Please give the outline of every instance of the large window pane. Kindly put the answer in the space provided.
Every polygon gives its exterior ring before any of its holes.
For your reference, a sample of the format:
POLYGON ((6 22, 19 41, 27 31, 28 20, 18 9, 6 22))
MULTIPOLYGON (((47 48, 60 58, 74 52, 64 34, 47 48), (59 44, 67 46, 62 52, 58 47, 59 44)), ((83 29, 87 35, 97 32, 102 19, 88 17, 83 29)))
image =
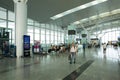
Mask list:
POLYGON ((55 41, 57 41, 58 40, 56 35, 55 37, 55 41))
POLYGON ((50 29, 50 25, 48 24, 46 24, 46 29, 50 29))
POLYGON ((32 19, 28 19, 28 23, 29 25, 33 25, 33 20, 32 19))
POLYGON ((0 11, 2 11, 6 12, 7 10, 7 9, 0 7, 0 11))
POLYGON ((56 40, 54 44, 57 45, 58 44, 56 40))
POLYGON ((29 32, 33 33, 33 26, 28 26, 27 32, 29 32))
POLYGON ((54 35, 54 31, 51 31, 51 35, 53 36, 54 35))
POLYGON ((6 19, 6 11, 0 10, 0 18, 5 19, 6 19))
POLYGON ((44 45, 45 41, 45 35, 41 35, 41 41, 40 39, 41 43, 43 43, 44 45))
POLYGON ((50 43, 49 39, 48 42, 46 39, 46 44, 49 44, 50 43))
POLYGON ((49 41, 50 39, 50 35, 46 35, 46 40, 49 41))
POLYGON ((55 42, 54 41, 54 33, 55 32, 51 31, 51 43, 55 42))
POLYGON ((8 28, 10 28, 15 31, 15 23, 13 22, 8 22, 8 28))
POLYGON ((52 39, 51 41, 52 45, 54 42, 52 39))
POLYGON ((12 31, 12 36, 11 34, 11 30, 7 30, 9 31, 9 39, 15 39, 15 31, 12 31))
POLYGON ((35 34, 35 40, 39 40, 39 36, 40 38, 39 34, 35 34))
POLYGON ((61 37, 62 42, 64 42, 64 32, 63 34, 62 32, 61 37))
POLYGON ((28 33, 26 34, 30 35, 30 40, 33 41, 33 33, 28 33))
POLYGON ((51 28, 53 31, 55 27, 53 26, 55 25, 51 25, 51 28))
POLYGON ((40 31, 38 27, 35 27, 35 33, 40 33, 40 31))
POLYGON ((41 24, 41 27, 45 28, 45 24, 41 24))
POLYGON ((32 44, 34 44, 32 39, 30 42, 32 44))
POLYGON ((55 26, 54 24, 54 30, 57 30, 58 29, 56 24, 55 26))
POLYGON ((54 36, 51 36, 51 41, 53 44, 54 40, 54 36))
POLYGON ((6 27, 6 20, 0 20, 0 27, 6 27))
POLYGON ((35 26, 39 27, 40 24, 37 22, 35 22, 35 26))
POLYGON ((58 41, 61 41, 61 37, 58 37, 58 41))
POLYGON ((15 39, 15 23, 13 22, 8 22, 8 28, 12 29, 12 39, 15 39))
POLYGON ((61 33, 59 32, 58 32, 58 33, 59 38, 61 33))
MULTIPOLYGON (((108 43, 108 41, 117 41, 119 34, 118 32, 120 31, 117 32, 116 30, 115 32, 116 28, 114 28, 112 29, 110 30, 112 31, 106 32, 105 31, 109 31, 108 30, 104 30, 104 32, 106 33, 104 35, 103 33, 102 39, 102 43, 105 43, 103 42, 108 43)), ((100 35, 101 35, 101 34, 100 33, 100 35)))
POLYGON ((45 29, 41 29, 41 34, 45 34, 45 29))
POLYGON ((10 44, 15 44, 15 40, 11 40, 13 41, 9 40, 9 42, 10 44), (13 43, 11 43, 11 42, 12 42, 13 43))
POLYGON ((57 36, 57 32, 55 30, 55 36, 57 36))
POLYGON ((13 13, 14 12, 8 11, 8 20, 15 21, 15 14, 13 13))
POLYGON ((46 30, 46 34, 50 34, 50 30, 46 30))

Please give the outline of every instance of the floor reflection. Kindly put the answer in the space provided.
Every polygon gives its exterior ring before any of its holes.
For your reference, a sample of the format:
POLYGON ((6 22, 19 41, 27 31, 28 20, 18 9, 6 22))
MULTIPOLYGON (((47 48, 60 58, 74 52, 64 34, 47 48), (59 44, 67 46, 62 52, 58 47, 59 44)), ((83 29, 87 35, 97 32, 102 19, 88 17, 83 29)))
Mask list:
POLYGON ((106 50, 106 52, 104 54, 102 48, 97 52, 99 54, 97 55, 94 54, 95 57, 104 58, 108 57, 107 58, 107 60, 115 60, 119 59, 119 55, 118 57, 119 53, 118 49, 115 49, 111 47, 108 47, 106 50))
POLYGON ((83 53, 83 58, 86 58, 86 54, 84 50, 83 53))

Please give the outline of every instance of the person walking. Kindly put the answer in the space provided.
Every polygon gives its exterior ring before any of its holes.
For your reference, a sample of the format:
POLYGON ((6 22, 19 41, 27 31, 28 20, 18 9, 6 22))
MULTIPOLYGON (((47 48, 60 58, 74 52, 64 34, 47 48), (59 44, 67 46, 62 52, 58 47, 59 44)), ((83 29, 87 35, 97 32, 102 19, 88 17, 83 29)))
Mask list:
POLYGON ((107 46, 105 42, 103 45, 103 53, 106 53, 106 48, 107 46))
POLYGON ((83 52, 85 52, 85 48, 86 46, 84 42, 83 47, 83 52))
POLYGON ((70 60, 70 64, 74 63, 75 65, 76 61, 76 53, 77 49, 74 43, 72 43, 72 45, 70 49, 70 56, 71 56, 70 60))

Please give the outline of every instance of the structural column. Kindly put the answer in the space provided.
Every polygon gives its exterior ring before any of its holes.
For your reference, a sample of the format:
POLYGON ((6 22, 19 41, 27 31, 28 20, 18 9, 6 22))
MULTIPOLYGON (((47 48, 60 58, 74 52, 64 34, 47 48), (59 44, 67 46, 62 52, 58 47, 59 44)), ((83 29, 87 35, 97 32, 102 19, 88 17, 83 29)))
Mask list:
POLYGON ((16 36, 15 34, 16 38, 15 36, 16 41, 15 39, 16 45, 16 53, 17 57, 19 57, 23 56, 23 34, 24 36, 27 32, 27 3, 26 5, 27 0, 12 0, 14 1, 14 5, 15 17, 15 25, 16 31, 15 29, 16 33, 15 31, 16 36))
POLYGON ((86 44, 87 42, 87 37, 88 35, 86 31, 84 29, 81 33, 82 39, 81 40, 82 44, 86 44))

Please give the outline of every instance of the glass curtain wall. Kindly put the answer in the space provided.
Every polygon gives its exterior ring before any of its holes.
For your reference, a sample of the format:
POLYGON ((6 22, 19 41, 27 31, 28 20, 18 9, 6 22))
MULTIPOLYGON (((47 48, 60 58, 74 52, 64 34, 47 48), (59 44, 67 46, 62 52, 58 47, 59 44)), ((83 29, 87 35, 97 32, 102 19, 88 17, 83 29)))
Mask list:
MULTIPOLYGON (((115 30, 107 32, 106 32, 104 36, 103 34, 102 41, 104 43, 108 43, 108 41, 118 41, 118 36, 120 36, 120 30, 115 30)), ((119 29, 120 29, 120 28, 119 27, 119 29)))
POLYGON ((119 19, 118 21, 116 21, 108 23, 104 23, 104 25, 102 24, 101 28, 103 28, 100 34, 100 31, 98 32, 94 32, 93 34, 99 33, 98 35, 99 39, 100 37, 102 41, 100 42, 104 43, 108 43, 108 41, 118 41, 118 36, 120 36, 120 28, 119 21, 120 23, 119 19))
MULTIPOLYGON (((40 23, 31 19, 28 19, 27 24, 27 35, 30 35, 30 40, 32 41, 30 41, 33 45, 34 41, 35 40, 40 41, 41 44, 54 44, 63 43, 64 41, 64 31, 58 26, 51 23, 50 24, 46 24, 40 23)), ((12 34, 9 35, 12 35, 12 39, 9 40, 12 40, 12 43, 15 44, 15 16, 14 12, 8 10, 1 7, 0 8, 0 27, 8 28, 12 29, 12 34)))
POLYGON ((9 11, 8 10, 1 7, 0 8, 0 27, 4 28, 8 28, 12 29, 12 34, 10 33, 11 34, 9 35, 13 37, 11 38, 10 36, 10 40, 9 41, 11 44, 11 41, 13 45, 15 42, 15 14, 13 12, 9 11))
POLYGON ((28 35, 32 36, 31 37, 31 43, 35 42, 33 41, 35 40, 40 41, 41 44, 57 44, 65 42, 64 41, 64 31, 58 27, 54 25, 50 24, 41 24, 37 22, 31 21, 33 20, 28 19, 28 28, 27 32, 28 30, 28 35))

